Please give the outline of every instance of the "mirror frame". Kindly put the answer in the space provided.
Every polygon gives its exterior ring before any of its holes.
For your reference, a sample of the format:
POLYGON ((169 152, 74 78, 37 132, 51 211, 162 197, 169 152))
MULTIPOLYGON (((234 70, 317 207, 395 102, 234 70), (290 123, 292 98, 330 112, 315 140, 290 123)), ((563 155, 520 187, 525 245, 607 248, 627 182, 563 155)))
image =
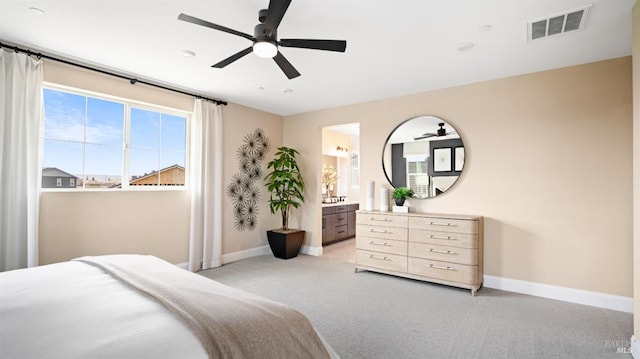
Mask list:
MULTIPOLYGON (((456 155, 462 154, 464 158, 465 150, 465 144, 457 128, 448 121, 441 118, 441 117, 430 115, 420 115, 405 120, 395 126, 385 140, 382 150, 381 161, 383 172, 388 183, 394 188, 396 188, 391 179, 385 164, 385 153, 392 137, 401 126, 405 125, 410 121, 425 117, 429 117, 435 119, 440 122, 444 122, 447 126, 455 131, 458 137, 454 138, 448 137, 444 140, 439 141, 447 142, 448 146, 438 147, 433 148, 431 145, 429 156, 433 158, 435 150, 439 148, 450 148, 452 159, 451 158, 452 168, 448 171, 437 171, 440 176, 458 176, 449 187, 445 190, 432 196, 420 197, 413 197, 416 199, 427 199, 436 197, 450 190, 459 180, 464 170, 465 158, 461 164, 456 161, 456 155)), ((431 178, 434 171, 433 166, 429 163, 428 173, 431 178)))

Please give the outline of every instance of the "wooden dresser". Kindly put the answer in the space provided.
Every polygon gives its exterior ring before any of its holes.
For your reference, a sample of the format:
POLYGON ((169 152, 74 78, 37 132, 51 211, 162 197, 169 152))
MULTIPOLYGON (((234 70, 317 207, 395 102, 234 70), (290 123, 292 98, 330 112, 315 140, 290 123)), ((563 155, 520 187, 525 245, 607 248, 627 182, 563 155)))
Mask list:
POLYGON ((445 214, 401 213, 370 211, 358 211, 356 215, 356 270, 367 270, 470 289, 473 296, 483 283, 483 217, 445 214))

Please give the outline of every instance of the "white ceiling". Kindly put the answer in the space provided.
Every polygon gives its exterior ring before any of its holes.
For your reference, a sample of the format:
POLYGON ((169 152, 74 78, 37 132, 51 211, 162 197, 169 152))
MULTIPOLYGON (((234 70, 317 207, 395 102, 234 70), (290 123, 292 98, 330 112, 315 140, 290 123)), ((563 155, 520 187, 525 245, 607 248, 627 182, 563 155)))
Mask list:
POLYGON ((299 77, 289 81, 273 61, 250 54, 223 69, 214 69, 211 65, 249 46, 250 42, 243 38, 177 20, 178 14, 184 13, 252 35, 259 10, 268 6, 267 0, 3 0, 0 4, 0 41, 116 71, 139 78, 282 115, 288 115, 527 73, 631 55, 631 9, 636 0, 293 0, 278 30, 279 38, 339 39, 348 41, 345 53, 289 48, 281 48, 281 53, 302 73, 299 77), (585 29, 530 42, 527 41, 527 22, 589 5, 594 4, 585 29), (475 44, 471 50, 459 52, 458 47, 467 42, 475 44), (196 57, 187 58, 182 55, 183 50, 195 51, 196 57), (482 25, 491 25, 491 31, 479 31, 482 25), (34 11, 29 7, 41 8, 45 14, 34 11))

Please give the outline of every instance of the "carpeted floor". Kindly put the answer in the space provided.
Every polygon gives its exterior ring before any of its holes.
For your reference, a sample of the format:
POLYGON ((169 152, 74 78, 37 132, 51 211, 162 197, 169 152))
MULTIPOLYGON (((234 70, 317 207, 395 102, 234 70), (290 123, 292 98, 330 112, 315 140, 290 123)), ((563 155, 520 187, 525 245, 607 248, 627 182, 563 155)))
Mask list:
POLYGON ((261 256, 239 261, 199 273, 218 281, 286 304, 297 309, 308 317, 320 333, 342 358, 519 358, 631 358, 630 354, 619 353, 627 350, 633 327, 632 314, 485 288, 480 289, 477 297, 472 297, 470 291, 375 273, 354 271, 354 239, 327 246, 323 257, 301 255, 288 261, 269 256, 261 256))

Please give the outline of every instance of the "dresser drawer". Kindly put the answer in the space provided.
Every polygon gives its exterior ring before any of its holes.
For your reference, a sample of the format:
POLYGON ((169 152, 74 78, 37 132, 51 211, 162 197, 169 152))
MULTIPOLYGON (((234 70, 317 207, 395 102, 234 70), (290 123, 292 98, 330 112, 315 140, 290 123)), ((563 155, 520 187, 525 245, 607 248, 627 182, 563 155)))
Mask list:
POLYGON ((356 248, 359 249, 372 251, 391 254, 407 256, 407 241, 400 241, 384 239, 380 239, 363 237, 356 237, 356 248))
POLYGON ((435 261, 426 259, 408 257, 408 272, 411 274, 437 279, 472 285, 476 285, 480 283, 478 279, 478 267, 466 265, 435 261))
POLYGON ((438 245, 412 242, 409 242, 408 247, 408 254, 410 257, 414 257, 435 260, 462 264, 471 265, 478 265, 478 249, 443 246, 438 245))
POLYGON ((407 236, 408 230, 405 228, 392 227, 376 226, 357 224, 356 228, 356 232, 358 237, 367 237, 374 238, 389 239, 403 241, 407 242, 407 236))
POLYGON ((389 215, 380 214, 362 213, 357 213, 357 224, 364 224, 380 226, 399 227, 403 228, 407 228, 408 222, 407 216, 389 215))
POLYGON ((441 232, 435 231, 414 229, 412 228, 408 230, 408 235, 409 241, 423 243, 466 248, 478 248, 478 235, 476 234, 445 232, 441 232))
POLYGON ((478 234, 478 221, 472 220, 455 219, 431 217, 417 217, 409 217, 409 227, 415 229, 422 229, 443 232, 465 233, 472 234, 478 234))
POLYGON ((363 250, 356 250, 356 261, 357 265, 369 266, 383 269, 401 272, 407 272, 407 257, 398 255, 381 253, 363 250))

